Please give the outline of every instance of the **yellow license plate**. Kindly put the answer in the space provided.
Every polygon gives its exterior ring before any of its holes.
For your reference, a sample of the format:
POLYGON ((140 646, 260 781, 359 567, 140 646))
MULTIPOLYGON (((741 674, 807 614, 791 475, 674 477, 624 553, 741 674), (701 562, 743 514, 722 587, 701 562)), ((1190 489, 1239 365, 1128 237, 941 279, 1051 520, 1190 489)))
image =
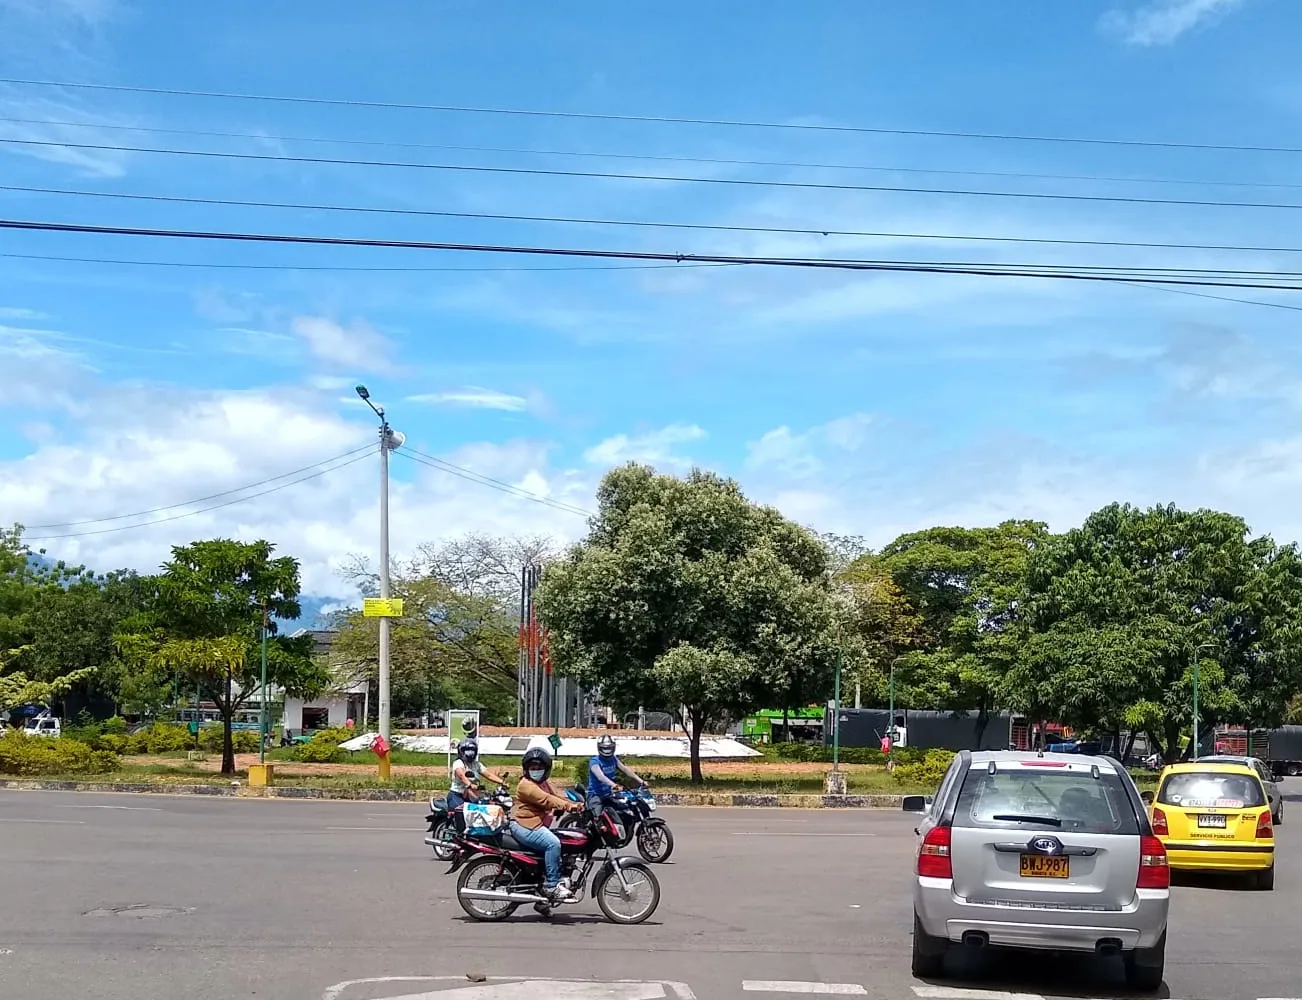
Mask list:
POLYGON ((1044 878, 1067 879, 1070 875, 1070 862, 1068 857, 1032 855, 1022 854, 1020 858, 1019 875, 1026 878, 1044 878))

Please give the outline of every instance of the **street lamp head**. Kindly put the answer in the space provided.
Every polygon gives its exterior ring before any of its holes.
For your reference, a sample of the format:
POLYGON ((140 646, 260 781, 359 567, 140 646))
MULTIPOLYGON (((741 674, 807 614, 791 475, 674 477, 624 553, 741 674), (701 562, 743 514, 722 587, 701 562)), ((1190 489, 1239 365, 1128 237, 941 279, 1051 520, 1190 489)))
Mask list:
POLYGON ((356 394, 364 401, 369 401, 370 397, 369 391, 365 385, 360 385, 360 384, 355 387, 356 394))

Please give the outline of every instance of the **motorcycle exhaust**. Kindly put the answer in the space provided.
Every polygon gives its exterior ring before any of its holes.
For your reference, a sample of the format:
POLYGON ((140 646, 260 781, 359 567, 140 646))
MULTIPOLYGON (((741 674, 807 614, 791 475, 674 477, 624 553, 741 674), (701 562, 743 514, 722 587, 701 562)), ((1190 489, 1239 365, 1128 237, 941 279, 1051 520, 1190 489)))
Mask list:
POLYGON ((458 895, 464 898, 525 903, 547 903, 550 901, 545 896, 533 893, 518 893, 501 890, 490 890, 470 888, 458 889, 458 895))

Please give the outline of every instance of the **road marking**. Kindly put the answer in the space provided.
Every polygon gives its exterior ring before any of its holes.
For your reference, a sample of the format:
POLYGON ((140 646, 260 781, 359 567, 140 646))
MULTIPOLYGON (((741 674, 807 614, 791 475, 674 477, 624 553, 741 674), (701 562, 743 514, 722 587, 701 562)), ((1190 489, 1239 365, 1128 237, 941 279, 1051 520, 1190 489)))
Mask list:
POLYGON ((48 825, 85 825, 85 821, 69 820, 45 819, 5 817, 0 817, 0 822, 48 825))
POLYGON ((562 1000, 661 1000, 668 995, 676 1000, 697 1000, 695 993, 685 984, 667 980, 647 981, 620 980, 601 982, 515 977, 488 977, 486 982, 476 985, 466 985, 467 976, 391 976, 349 980, 329 986, 322 995, 322 1000, 339 1000, 350 987, 391 983, 447 983, 449 988, 383 997, 378 1000, 536 1000, 540 996, 562 1000))
POLYGON ((926 1000, 1045 1000, 1040 994, 1021 993, 993 990, 970 989, 954 987, 916 986, 911 987, 915 995, 926 1000))
POLYGON ((733 831, 732 836, 783 837, 798 837, 802 838, 813 837, 842 838, 875 838, 878 834, 861 832, 849 833, 818 833, 796 832, 754 831, 733 831))
POLYGON ((328 826, 323 829, 330 831, 371 832, 402 832, 407 833, 428 832, 427 828, 423 827, 390 827, 368 826, 328 826))
POLYGON ((785 981, 743 981, 742 986, 743 991, 803 994, 867 995, 867 990, 858 984, 785 981))
POLYGON ((58 805, 54 808, 67 809, 90 809, 113 810, 138 811, 149 811, 162 812, 163 810, 158 807, 148 807, 117 805, 58 805))

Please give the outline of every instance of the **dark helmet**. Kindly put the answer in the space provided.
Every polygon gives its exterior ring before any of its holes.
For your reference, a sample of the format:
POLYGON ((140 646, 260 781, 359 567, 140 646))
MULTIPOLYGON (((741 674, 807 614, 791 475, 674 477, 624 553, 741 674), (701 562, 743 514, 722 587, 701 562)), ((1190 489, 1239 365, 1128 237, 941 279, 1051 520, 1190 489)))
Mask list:
POLYGON ((546 780, 550 775, 553 763, 551 755, 544 749, 540 747, 535 747, 528 750, 523 756, 521 762, 522 769, 527 777, 531 768, 536 770, 541 769, 544 773, 541 779, 530 779, 534 780, 546 780))
POLYGON ((456 749, 457 756, 463 761, 468 764, 474 762, 478 756, 478 746, 477 741, 473 738, 466 738, 459 742, 456 749))
POLYGON ((597 751, 599 756, 607 758, 615 756, 616 750, 615 740, 610 735, 602 735, 597 742, 597 751))

